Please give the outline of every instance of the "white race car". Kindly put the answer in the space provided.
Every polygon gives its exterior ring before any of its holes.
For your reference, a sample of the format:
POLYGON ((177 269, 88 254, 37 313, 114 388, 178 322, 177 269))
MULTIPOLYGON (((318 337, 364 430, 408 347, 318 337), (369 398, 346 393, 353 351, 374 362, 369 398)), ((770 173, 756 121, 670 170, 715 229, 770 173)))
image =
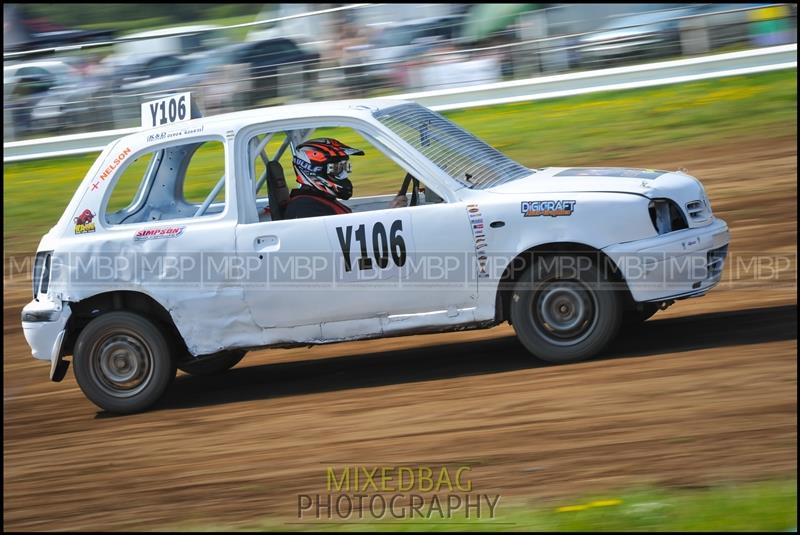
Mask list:
POLYGON ((415 103, 377 99, 301 104, 189 119, 185 100, 168 97, 146 111, 151 127, 109 143, 92 166, 57 224, 42 238, 37 251, 33 276, 33 300, 22 310, 22 327, 35 358, 51 362, 51 379, 61 381, 69 364, 62 357, 71 355, 77 381, 87 398, 105 410, 124 413, 146 409, 162 395, 179 368, 191 374, 219 373, 233 366, 252 348, 299 346, 399 335, 490 327, 508 320, 531 355, 553 363, 573 362, 597 354, 626 324, 640 322, 679 299, 703 295, 719 282, 730 238, 725 221, 715 218, 701 183, 683 172, 620 168, 525 168, 435 112, 415 103), (354 190, 359 191, 359 168, 364 166, 396 189, 385 195, 355 197, 345 202, 353 213, 291 220, 282 218, 281 202, 290 194, 284 175, 295 147, 315 134, 331 132, 374 157, 352 161, 354 190), (390 208, 398 193, 406 196, 407 206, 390 208))

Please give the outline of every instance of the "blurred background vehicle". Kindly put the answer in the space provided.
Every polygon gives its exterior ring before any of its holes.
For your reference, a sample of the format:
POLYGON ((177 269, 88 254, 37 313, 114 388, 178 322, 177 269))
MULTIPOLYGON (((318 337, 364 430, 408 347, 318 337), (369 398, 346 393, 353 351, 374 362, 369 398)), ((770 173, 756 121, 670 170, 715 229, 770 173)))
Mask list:
POLYGON ((301 50, 293 41, 283 38, 232 44, 182 55, 162 55, 150 57, 145 63, 127 65, 127 74, 118 81, 115 91, 115 99, 124 101, 123 107, 130 112, 123 116, 118 114, 116 121, 130 121, 133 126, 139 118, 139 106, 142 102, 175 92, 192 91, 195 97, 204 108, 217 113, 250 107, 279 96, 278 76, 300 75, 295 84, 299 86, 301 94, 312 89, 315 83, 318 54, 301 50))
POLYGON ((755 8, 758 4, 719 3, 715 4, 688 4, 676 9, 668 9, 617 17, 596 30, 577 39, 578 57, 577 66, 600 67, 617 63, 629 58, 642 59, 678 56, 688 47, 691 53, 691 45, 681 38, 693 30, 706 30, 702 47, 707 50, 748 40, 747 24, 748 8, 755 8))
POLYGON ((596 31, 578 38, 578 65, 604 66, 624 58, 640 54, 646 57, 656 57, 680 54, 680 35, 679 28, 680 18, 693 14, 697 9, 688 6, 680 9, 651 12, 621 17, 604 25, 596 31))
POLYGON ((100 83, 97 79, 85 76, 79 71, 78 67, 65 60, 40 60, 42 61, 24 62, 4 66, 4 94, 11 102, 5 107, 13 116, 19 134, 36 133, 55 133, 65 130, 81 130, 100 112, 103 104, 102 100, 95 98, 99 95, 100 83))
POLYGON ((292 39, 282 38, 274 38, 235 44, 219 51, 219 56, 215 59, 217 66, 243 64, 247 66, 245 76, 250 80, 252 87, 248 93, 241 96, 242 106, 252 106, 263 100, 278 97, 279 91, 277 76, 281 75, 301 74, 298 90, 302 97, 311 95, 311 91, 317 80, 316 70, 319 66, 320 55, 315 52, 302 49, 292 39))
POLYGON ((115 87, 122 84, 159 76, 173 72, 183 61, 177 58, 193 54, 207 52, 227 43, 227 39, 213 26, 202 25, 176 27, 151 31, 139 32, 124 36, 124 40, 120 41, 114 45, 113 52, 101 61, 109 80, 109 84, 115 87))
POLYGON ((3 7, 4 32, 3 36, 4 52, 27 50, 55 46, 69 45, 100 40, 111 40, 117 32, 111 29, 96 28, 92 29, 83 29, 69 28, 41 17, 23 16, 16 4, 6 3, 3 7))
POLYGON ((582 70, 796 42, 796 4, 675 3, 629 4, 362 4, 342 6, 332 4, 282 3, 262 5, 183 5, 166 11, 162 6, 105 5, 106 18, 94 18, 85 29, 67 8, 11 4, 3 12, 11 15, 5 22, 4 53, 7 68, 4 75, 4 130, 7 141, 71 130, 90 132, 137 126, 140 102, 178 91, 193 91, 197 102, 208 114, 307 100, 390 95, 523 79, 575 70, 582 70), (81 44, 57 54, 36 52, 27 21, 53 18, 52 28, 78 23, 77 31, 107 39, 107 33, 91 34, 97 28, 107 26, 108 14, 119 12, 134 19, 107 28, 122 37, 81 44), (247 13, 230 19, 203 15, 223 12, 230 14, 247 13), (43 69, 17 72, 22 64, 43 69), (165 27, 148 29, 149 21, 157 21, 165 27))
POLYGON ((435 48, 437 44, 455 39, 459 34, 464 22, 465 14, 456 14, 408 21, 395 24, 391 23, 384 23, 367 28, 371 36, 363 49, 368 51, 364 58, 370 64, 358 72, 365 78, 361 86, 378 87, 388 84, 406 85, 404 71, 407 67, 403 62, 413 58, 418 58, 435 48))

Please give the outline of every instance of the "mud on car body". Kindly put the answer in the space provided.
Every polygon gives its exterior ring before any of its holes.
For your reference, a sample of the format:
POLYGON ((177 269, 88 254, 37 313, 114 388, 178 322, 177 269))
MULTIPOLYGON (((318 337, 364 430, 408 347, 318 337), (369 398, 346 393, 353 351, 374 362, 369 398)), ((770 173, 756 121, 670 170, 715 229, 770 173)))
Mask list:
MULTIPOLYGON (((24 332, 35 358, 50 362, 53 381, 66 374, 69 354, 78 384, 89 399, 105 410, 130 413, 148 408, 160 398, 179 368, 191 374, 215 374, 234 366, 252 348, 298 346, 430 332, 486 328, 508 320, 531 355, 553 363, 575 362, 596 355, 625 325, 640 322, 679 299, 702 296, 720 281, 729 239, 726 223, 715 217, 700 181, 682 172, 616 168, 525 168, 435 112, 410 102, 375 99, 292 105, 194 119, 142 130, 110 143, 89 170, 57 224, 41 239, 35 260, 33 298, 21 313, 24 332), (345 200, 352 213, 292 220, 282 219, 281 200, 289 196, 283 164, 301 142, 332 128, 360 138, 368 152, 397 167, 397 193, 345 200), (406 196, 407 206, 390 207, 398 195, 406 196), (199 174, 212 180, 197 184, 199 174)), ((353 184, 359 192, 358 166, 370 164, 364 159, 354 162, 353 184)))

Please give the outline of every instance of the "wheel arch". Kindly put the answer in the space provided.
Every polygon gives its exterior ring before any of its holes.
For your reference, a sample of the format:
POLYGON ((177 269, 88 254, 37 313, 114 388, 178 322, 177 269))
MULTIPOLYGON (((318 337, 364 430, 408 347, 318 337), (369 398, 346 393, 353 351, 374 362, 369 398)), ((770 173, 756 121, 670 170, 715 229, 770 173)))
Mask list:
POLYGON ((593 246, 577 242, 549 242, 530 247, 521 252, 506 265, 497 288, 495 308, 495 318, 498 323, 510 320, 510 305, 513 288, 524 272, 536 259, 542 256, 569 254, 579 256, 588 256, 594 259, 609 279, 622 285, 623 290, 623 307, 627 309, 636 305, 624 276, 612 259, 601 250, 593 246))
POLYGON ((61 353, 63 355, 72 354, 75 342, 83 329, 92 320, 108 312, 115 311, 125 311, 137 313, 154 323, 163 330, 170 343, 174 344, 177 351, 186 350, 186 344, 171 315, 167 309, 153 297, 143 292, 128 290, 118 290, 99 293, 74 302, 70 302, 72 314, 67 323, 65 339, 61 353))

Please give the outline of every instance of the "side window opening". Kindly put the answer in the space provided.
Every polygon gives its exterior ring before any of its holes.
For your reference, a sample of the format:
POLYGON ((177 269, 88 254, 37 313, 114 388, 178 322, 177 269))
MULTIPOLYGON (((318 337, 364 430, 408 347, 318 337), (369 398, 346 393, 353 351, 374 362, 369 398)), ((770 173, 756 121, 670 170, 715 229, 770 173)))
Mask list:
MULTIPOLYGON (((300 131, 286 131, 256 134, 249 142, 249 151, 251 179, 254 188, 258 187, 255 198, 260 223, 273 220, 269 197, 268 162, 275 160, 279 163, 289 192, 298 187, 292 162, 295 145, 305 140, 315 138, 334 138, 345 144, 365 151, 365 156, 352 156, 350 160, 352 169, 350 177, 354 187, 353 197, 343 202, 355 212, 387 209, 399 191, 407 173, 413 174, 409 167, 390 157, 358 131, 347 127, 324 127, 300 131), (259 147, 263 147, 263 152, 258 152, 259 147)), ((418 177, 420 185, 419 205, 445 202, 442 197, 425 185, 424 177, 418 177)), ((408 187, 407 196, 410 202, 412 190, 408 187)))
POLYGON ((121 175, 117 180, 108 202, 105 213, 109 214, 109 222, 117 223, 111 220, 111 214, 117 214, 121 217, 134 206, 136 197, 140 195, 142 190, 145 186, 145 178, 149 169, 154 165, 157 152, 149 152, 141 155, 132 162, 123 170, 121 175))
MULTIPOLYGON (((182 197, 186 203, 198 206, 204 202, 225 173, 225 162, 223 144, 217 141, 203 143, 197 148, 188 163, 182 183, 182 197)), ((225 203, 225 190, 222 186, 212 200, 213 204, 225 203)))
POLYGON ((226 202, 224 172, 225 166, 225 150, 222 141, 213 140, 179 145, 143 153, 127 164, 116 178, 104 210, 106 223, 113 225, 131 224, 151 221, 155 222, 183 218, 211 216, 224 212, 226 202))

